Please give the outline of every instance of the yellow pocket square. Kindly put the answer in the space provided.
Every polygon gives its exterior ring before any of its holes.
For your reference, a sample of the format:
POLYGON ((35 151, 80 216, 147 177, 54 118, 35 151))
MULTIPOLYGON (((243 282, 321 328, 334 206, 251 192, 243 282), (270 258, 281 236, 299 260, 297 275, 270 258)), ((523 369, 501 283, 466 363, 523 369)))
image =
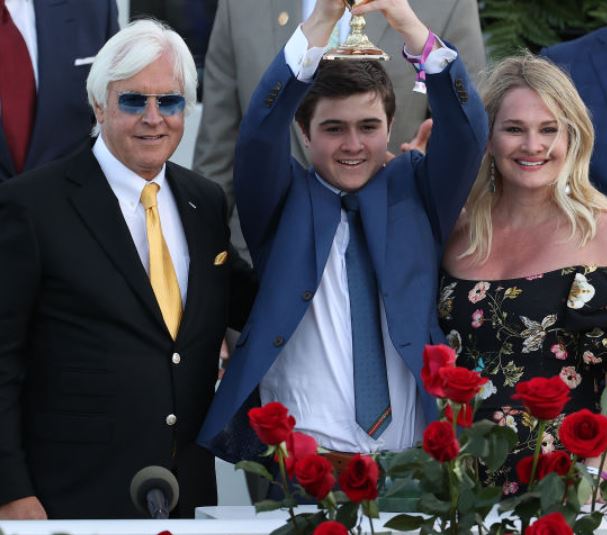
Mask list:
POLYGON ((227 261, 228 257, 228 252, 224 250, 217 255, 214 260, 214 264, 215 266, 222 265, 227 261))

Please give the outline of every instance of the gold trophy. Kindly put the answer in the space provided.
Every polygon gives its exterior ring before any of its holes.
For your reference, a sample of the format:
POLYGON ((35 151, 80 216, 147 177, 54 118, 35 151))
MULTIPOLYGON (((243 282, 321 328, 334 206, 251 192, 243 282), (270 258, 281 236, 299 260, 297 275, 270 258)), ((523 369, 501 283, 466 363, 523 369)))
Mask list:
MULTIPOLYGON (((344 43, 335 48, 329 50, 322 58, 329 60, 346 59, 382 60, 386 61, 389 60, 389 55, 382 50, 378 48, 372 43, 364 32, 366 22, 363 16, 352 16, 350 23, 350 31, 344 43)), ((351 10, 352 6, 360 5, 368 2, 370 0, 343 0, 347 8, 351 10)))

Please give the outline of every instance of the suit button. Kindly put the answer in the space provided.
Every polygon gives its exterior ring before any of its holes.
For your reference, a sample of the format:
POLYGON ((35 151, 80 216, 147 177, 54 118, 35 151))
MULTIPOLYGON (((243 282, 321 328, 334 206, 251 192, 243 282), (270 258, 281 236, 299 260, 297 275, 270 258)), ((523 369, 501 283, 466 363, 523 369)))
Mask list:
POLYGON ((181 357, 179 353, 174 353, 172 356, 172 363, 177 365, 178 364, 181 362, 181 357))
POLYGON ((282 83, 279 81, 277 81, 273 87, 273 89, 277 94, 282 88, 282 83))
POLYGON ((276 336, 273 342, 273 345, 276 347, 280 347, 284 345, 285 341, 283 337, 281 336, 276 336))
POLYGON ((177 418, 176 415, 172 414, 170 414, 166 417, 166 421, 165 419, 167 425, 172 426, 177 422, 177 418))
POLYGON ((313 297, 313 292, 309 291, 304 291, 302 295, 303 300, 306 301, 310 301, 313 297))
POLYGON ((463 81, 460 79, 456 79, 454 83, 457 90, 458 89, 463 89, 464 87, 463 81))
POLYGON ((465 103, 468 101, 468 93, 464 90, 459 92, 458 93, 458 97, 460 101, 460 102, 465 103))

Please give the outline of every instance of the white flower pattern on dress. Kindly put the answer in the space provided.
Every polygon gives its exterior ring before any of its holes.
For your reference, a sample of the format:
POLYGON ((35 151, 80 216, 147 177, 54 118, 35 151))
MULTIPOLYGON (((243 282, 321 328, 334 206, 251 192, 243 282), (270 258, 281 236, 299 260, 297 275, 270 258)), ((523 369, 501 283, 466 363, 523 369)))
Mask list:
POLYGON ((568 356, 568 352, 566 349, 565 345, 561 343, 557 343, 559 344, 553 344, 550 349, 550 351, 554 354, 556 359, 562 360, 566 360, 568 356))
POLYGON ((528 353, 536 351, 540 349, 546 334, 547 329, 556 323, 557 318, 557 314, 550 314, 543 319, 540 323, 525 316, 519 316, 526 328, 521 333, 521 335, 524 339, 523 344, 522 353, 528 353))
POLYGON ((552 453, 555 449, 555 438, 552 434, 548 433, 544 433, 541 446, 542 454, 552 453))
POLYGON ((585 275, 580 273, 576 273, 567 301, 567 307, 574 309, 580 309, 594 297, 595 293, 595 288, 588 281, 585 275))
POLYGON ((561 368, 560 377, 570 389, 575 389, 581 383, 582 379, 581 375, 576 371, 575 367, 571 366, 561 368))
POLYGON ((597 364, 602 363, 602 358, 600 357, 595 356, 593 352, 588 350, 584 352, 582 356, 583 360, 586 364, 597 364))
POLYGON ((471 303, 475 304, 479 302, 485 298, 487 290, 491 287, 489 282, 480 281, 472 288, 468 294, 468 298, 471 303))
POLYGON ((483 309, 476 309, 472 314, 472 319, 471 326, 474 328, 479 328, 482 326, 484 318, 484 313, 483 309))
POLYGON ((485 400, 487 399, 494 394, 498 392, 496 387, 491 380, 488 380, 481 388, 479 392, 478 396, 481 400, 485 400))
POLYGON ((456 358, 460 353, 462 349, 462 341, 461 336, 457 330, 453 329, 446 335, 446 339, 449 346, 454 350, 456 354, 456 358))

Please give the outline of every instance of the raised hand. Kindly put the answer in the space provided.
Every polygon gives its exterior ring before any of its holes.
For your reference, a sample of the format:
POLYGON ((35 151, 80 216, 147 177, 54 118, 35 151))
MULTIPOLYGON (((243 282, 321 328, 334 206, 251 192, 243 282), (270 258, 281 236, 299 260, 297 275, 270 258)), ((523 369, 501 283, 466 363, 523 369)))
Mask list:
POLYGON ((352 15, 364 15, 367 13, 378 11, 382 13, 390 25, 401 34, 406 45, 408 52, 414 55, 420 54, 427 39, 429 30, 419 19, 410 6, 408 0, 364 0, 361 2, 356 2, 352 10, 352 15))
POLYGON ((314 8, 308 19, 302 25, 302 30, 308 41, 310 47, 321 47, 326 46, 329 40, 332 30, 343 14, 345 9, 345 0, 317 0, 314 8))
POLYGON ((429 118, 422 122, 419 127, 414 138, 407 142, 402 143, 400 147, 401 152, 407 152, 413 150, 417 150, 425 154, 427 149, 427 144, 431 135, 433 122, 431 118, 429 118))

